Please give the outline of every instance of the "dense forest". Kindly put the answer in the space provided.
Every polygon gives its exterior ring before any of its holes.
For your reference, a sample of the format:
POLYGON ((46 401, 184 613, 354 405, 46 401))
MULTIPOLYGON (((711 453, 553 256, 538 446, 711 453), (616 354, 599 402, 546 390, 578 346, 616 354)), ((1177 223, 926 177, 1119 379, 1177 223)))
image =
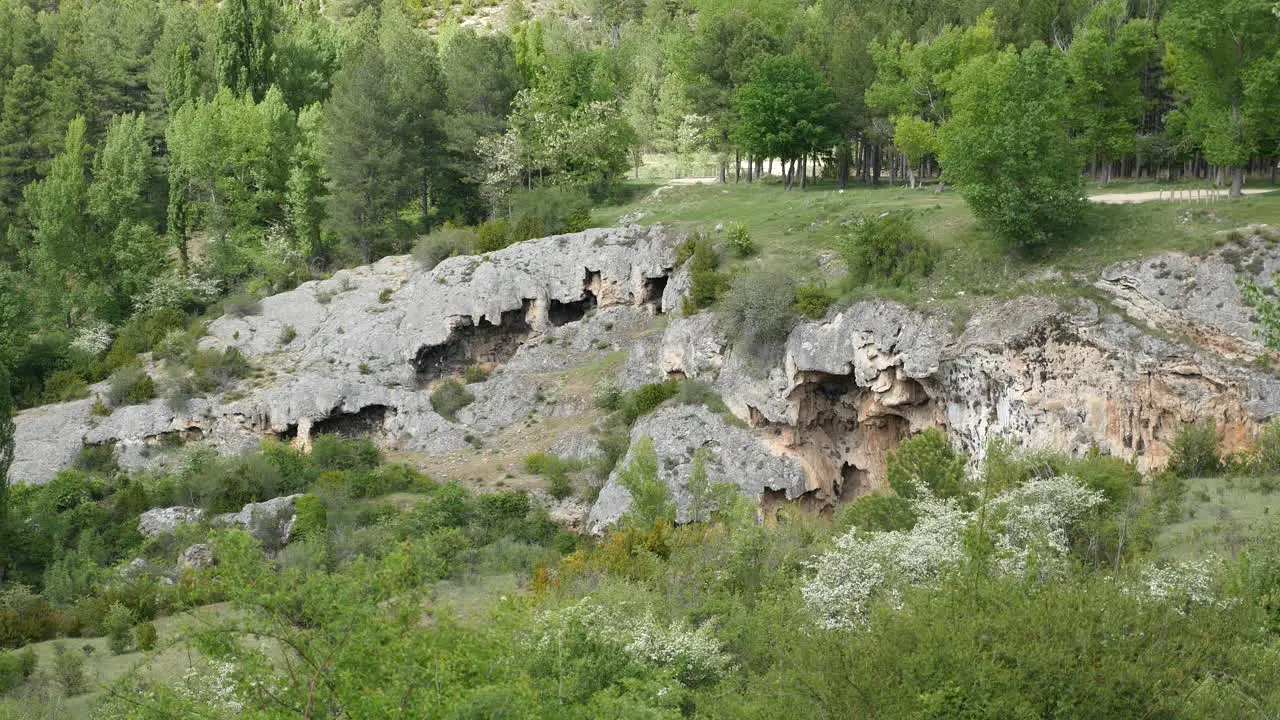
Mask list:
POLYGON ((74 397, 226 295, 279 291, 327 270, 405 251, 431 232, 488 223, 466 249, 455 233, 437 238, 429 253, 495 249, 513 241, 582 227, 586 208, 609 196, 646 151, 713 157, 723 181, 746 182, 770 170, 791 188, 811 181, 914 184, 936 177, 958 188, 978 216, 1017 245, 1038 245, 1078 219, 1084 178, 1198 176, 1239 189, 1246 176, 1274 180, 1280 101, 1280 21, 1274 3, 1262 0, 1142 2, 919 3, 766 0, 750 3, 593 0, 583 7, 505 8, 503 31, 477 31, 458 22, 466 8, 395 2, 247 0, 209 2, 5 0, 0 17, 0 229, 0 357, 19 407, 74 397))
MULTIPOLYGON (((696 378, 671 379, 630 389, 594 387, 595 442, 606 463, 531 453, 518 471, 545 480, 556 498, 594 493, 614 473, 635 501, 617 526, 598 539, 565 530, 528 493, 499 484, 484 491, 429 475, 366 438, 318 434, 308 453, 272 438, 245 455, 223 457, 206 447, 148 447, 167 461, 146 470, 122 470, 109 445, 93 445, 44 485, 0 485, 0 714, 23 718, 778 718, 1274 717, 1280 709, 1280 533, 1220 538, 1208 529, 1182 557, 1166 554, 1169 529, 1237 504, 1271 508, 1280 475, 1280 422, 1271 424, 1247 450, 1223 456, 1212 423, 1187 424, 1170 442, 1168 469, 1144 475, 1120 458, 1025 451, 998 437, 971 460, 935 430, 905 438, 887 457, 887 487, 815 513, 794 504, 767 514, 693 461, 688 522, 681 523, 651 444, 628 433, 659 406, 700 405, 727 414, 723 400, 696 378), (138 529, 145 511, 182 505, 210 517, 283 496, 296 498, 289 544, 200 521, 150 536, 138 529)), ((486 6, 431 0, 0 0, 0 481, 12 461, 16 411, 81 398, 95 418, 164 395, 172 408, 264 372, 234 349, 197 349, 210 318, 254 314, 261 298, 388 255, 411 253, 423 265, 592 226, 594 208, 628 206, 646 162, 714 171, 713 181, 792 200, 819 188, 899 187, 900 198, 960 196, 1000 265, 1050 252, 1090 217, 1087 188, 1121 181, 1144 187, 1215 186, 1235 196, 1248 184, 1274 184, 1280 155, 1280 5, 1273 0, 567 0, 486 6)), ((674 251, 691 269, 684 315, 715 308, 742 344, 779 345, 801 315, 820 319, 837 300, 823 278, 737 273, 728 264, 760 258, 745 223, 721 212, 726 228, 692 233, 674 251)), ((803 224, 854 237, 831 256, 849 267, 841 281, 898 297, 944 260, 912 218, 869 203, 847 224, 809 207, 803 224)), ((431 392, 432 408, 464 407, 488 370, 474 365, 431 392)), ((1274 291, 1248 286, 1272 351, 1280 346, 1274 291)), ((1219 216, 1176 208, 1159 217, 1218 231, 1219 216)), ((744 212, 757 198, 716 189, 715 201, 744 212)), ((795 245, 790 225, 771 228, 770 246, 795 245)), ((1147 210, 1104 232, 1142 232, 1147 210)), ((948 241, 978 243, 963 225, 948 241)), ((795 212, 780 204, 754 217, 795 212)))

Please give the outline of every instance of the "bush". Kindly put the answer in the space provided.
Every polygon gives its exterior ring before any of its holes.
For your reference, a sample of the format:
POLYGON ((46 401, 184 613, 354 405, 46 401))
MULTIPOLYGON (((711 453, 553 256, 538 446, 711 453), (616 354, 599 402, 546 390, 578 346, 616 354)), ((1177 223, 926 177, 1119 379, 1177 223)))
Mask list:
POLYGON ((512 218, 532 217, 537 219, 543 234, 550 235, 582 231, 589 227, 591 198, 583 188, 574 186, 542 186, 529 190, 523 190, 512 193, 510 197, 512 218))
POLYGON ((476 364, 472 364, 466 366, 463 370, 462 374, 464 381, 468 384, 483 382, 489 378, 489 372, 483 366, 476 364))
POLYGON ((111 407, 103 401, 102 397, 99 394, 95 399, 94 403, 91 408, 91 414, 98 417, 106 417, 111 415, 113 411, 111 407))
POLYGON ((150 376, 143 368, 136 366, 125 366, 115 371, 110 378, 107 399, 115 407, 145 403, 154 398, 156 394, 154 382, 150 376))
POLYGON ((593 387, 592 400, 594 406, 600 409, 612 412, 618 410, 623 395, 622 391, 611 381, 605 380, 598 383, 593 387))
POLYGON ((154 649, 158 640, 158 633, 154 623, 147 621, 137 626, 134 631, 134 642, 138 650, 144 652, 148 652, 154 649))
POLYGON ((118 655, 127 653, 132 645, 132 631, 135 621, 133 613, 123 605, 117 603, 111 606, 103 620, 103 629, 106 635, 108 646, 112 653, 118 655))
POLYGON ((249 375, 251 367, 248 361, 236 347, 227 347, 223 351, 211 350, 204 350, 196 353, 192 358, 193 383, 196 390, 203 393, 219 391, 231 385, 236 381, 249 375))
POLYGON ((89 393, 89 387, 87 382, 79 373, 69 370, 62 370, 50 374, 44 381, 44 389, 41 395, 41 403, 56 403, 79 399, 87 397, 89 393))
POLYGON ((1280 475, 1280 420, 1272 420, 1263 430, 1256 440, 1255 456, 1253 466, 1254 472, 1264 475, 1280 475))
POLYGON ((281 329, 278 340, 280 345, 289 345, 297 336, 297 332, 295 327, 291 325, 286 325, 281 329))
POLYGON ((690 268, 690 301, 695 309, 703 309, 712 306, 723 291, 725 280, 718 270, 720 260, 708 236, 698 233, 692 239, 692 260, 690 268))
POLYGON ((509 245, 511 235, 508 224, 505 220, 498 219, 486 222, 477 227, 476 231, 475 248, 477 253, 487 253, 503 249, 509 245))
POLYGON ((966 458, 955 450, 943 434, 935 428, 930 428, 914 436, 904 439, 888 458, 886 473, 889 484, 900 497, 908 499, 916 497, 920 488, 924 488, 941 498, 960 498, 963 504, 972 497, 970 485, 966 482, 965 471, 966 458))
POLYGON ((226 314, 235 317, 242 317, 256 315, 261 312, 261 305, 258 299, 251 294, 243 293, 240 293, 230 296, 223 301, 223 309, 226 314))
POLYGON ((575 209, 566 217, 563 232, 568 233, 575 233, 584 231, 591 227, 591 212, 590 207, 586 205, 582 205, 575 209))
POLYGON ((378 467, 382 461, 381 451, 368 438, 344 438, 331 434, 321 434, 313 439, 310 461, 321 471, 371 471, 378 467))
POLYGON ((413 249, 412 255, 425 269, 430 270, 447 258, 460 255, 468 255, 473 253, 476 241, 474 233, 470 229, 447 227, 436 231, 420 239, 413 249))
POLYGON ((561 500, 572 495, 574 491, 572 483, 568 475, 564 473, 557 473, 549 476, 549 486, 548 491, 551 496, 557 500, 561 500))
POLYGON ((917 520, 909 500, 899 495, 880 492, 873 492, 859 497, 852 502, 842 506, 837 513, 837 525, 842 528, 856 528, 865 532, 906 531, 913 528, 917 520))
POLYGON ((134 362, 138 354, 154 349, 172 332, 183 329, 187 323, 187 317, 183 312, 175 308, 166 307, 151 310, 134 316, 119 329, 105 360, 106 366, 112 370, 134 362))
POLYGON ((20 685, 25 678, 22 667, 22 661, 17 653, 0 651, 0 695, 6 694, 20 685))
POLYGON ((794 311, 810 319, 820 319, 824 318, 831 304, 833 299, 824 286, 812 283, 807 283, 797 287, 795 291, 795 300, 794 311))
POLYGON ((63 643, 59 642, 54 644, 53 673, 55 681, 65 696, 71 697, 84 693, 87 688, 83 668, 85 660, 83 655, 68 651, 63 643))
POLYGON ((793 279, 788 275, 776 272, 760 271, 737 277, 724 297, 720 317, 723 328, 730 339, 745 342, 751 347, 761 343, 774 344, 784 341, 795 323, 796 286, 793 279))
POLYGON ((327 511, 323 502, 316 496, 308 494, 295 499, 294 506, 295 518, 291 533, 291 539, 302 540, 323 538, 327 532, 327 511))
POLYGON ((1215 424, 1211 419, 1196 423, 1185 425, 1179 430, 1170 446, 1170 457, 1167 469, 1180 477, 1189 478, 1211 475, 1218 471, 1221 463, 1217 451, 1218 437, 1215 424))
POLYGON ((113 443, 87 444, 78 452, 73 468, 86 472, 106 475, 113 474, 118 471, 119 467, 115 456, 113 443))
POLYGON ((651 413, 663 403, 677 395, 680 389, 680 382, 673 380, 668 380, 661 383, 646 384, 624 394, 619 402, 619 411, 625 423, 628 427, 634 424, 638 418, 651 413))
POLYGON ((460 383, 452 378, 440 382, 430 396, 433 409, 443 417, 453 422, 457 422, 456 412, 474 402, 474 395, 460 383))
POLYGON ((851 281, 861 284, 875 285, 908 286, 915 278, 930 275, 940 252, 915 227, 909 213, 899 212, 875 217, 860 218, 853 226, 852 232, 841 241, 840 252, 848 267, 851 281))
POLYGON ((660 522, 674 523, 676 508, 669 489, 660 475, 658 461, 651 437, 640 438, 632 454, 632 460, 619 474, 618 479, 620 484, 629 491, 632 497, 632 505, 623 519, 625 524, 634 528, 649 528, 660 522))
POLYGON ((542 222, 536 215, 530 214, 522 214, 517 220, 510 232, 510 243, 520 242, 543 237, 546 235, 542 222))
POLYGON ((746 226, 739 222, 730 222, 726 229, 726 240, 728 245, 738 257, 745 258, 754 255, 758 250, 746 226))

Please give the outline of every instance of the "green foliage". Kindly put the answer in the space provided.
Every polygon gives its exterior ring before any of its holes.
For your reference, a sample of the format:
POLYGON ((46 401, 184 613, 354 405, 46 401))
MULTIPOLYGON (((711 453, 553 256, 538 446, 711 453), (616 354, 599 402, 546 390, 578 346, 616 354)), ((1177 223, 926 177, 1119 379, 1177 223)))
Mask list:
POLYGON ((873 492, 860 496, 851 503, 840 506, 837 512, 836 523, 840 528, 854 528, 866 532, 907 531, 914 527, 917 519, 908 499, 900 495, 880 492, 873 492))
POLYGON ((853 282, 868 285, 908 286, 920 278, 930 274, 940 255, 938 249, 921 234, 908 213, 891 213, 875 217, 863 217, 856 221, 851 232, 842 240, 840 250, 853 282))
POLYGON ((1077 225, 1086 211, 1078 150, 1069 134, 1065 63, 1058 52, 1038 43, 1020 52, 1012 48, 990 55, 979 56, 958 69, 952 83, 952 117, 941 126, 942 162, 948 181, 955 184, 977 218, 986 223, 1007 246, 1024 250, 1044 246, 1077 225))
POLYGON ((739 222, 732 222, 726 226, 726 241, 728 245, 738 257, 743 258, 755 255, 758 250, 746 225, 739 222))
POLYGON ((320 434, 313 439, 310 460, 321 471, 339 470, 344 471, 373 471, 382 461, 381 453, 371 440, 364 438, 345 438, 331 434, 320 434))
POLYGON ((721 304, 720 318, 727 336, 753 349, 784 341, 795 323, 796 285, 790 275, 776 272, 759 271, 736 277, 725 294, 721 304))
POLYGON ((692 237, 692 263, 690 267, 690 298, 695 308, 704 309, 714 304, 721 294, 725 285, 725 278, 717 271, 720 263, 719 255, 715 250, 710 237, 700 233, 692 237))
POLYGON ((150 375, 141 366, 126 366, 117 370, 111 375, 107 392, 107 398, 113 407, 119 407, 144 403, 149 401, 156 396, 155 384, 150 375))
POLYGON ((806 283, 797 286, 795 290, 795 298, 794 311, 803 316, 810 319, 823 319, 834 299, 824 285, 813 283, 806 283))
POLYGON ((474 401, 474 395, 461 383, 454 379, 450 378, 441 381, 431 393, 431 401, 433 409, 443 417, 452 422, 457 422, 457 412, 474 401))
POLYGON ((663 403, 677 395, 680 389, 680 382, 673 380, 668 380, 663 382, 643 385, 623 394, 618 403, 618 411, 627 426, 632 425, 638 418, 651 413, 663 403))
POLYGON ((814 71, 802 56, 766 56, 757 59, 749 81, 734 93, 733 102, 739 118, 734 137, 750 155, 781 159, 784 164, 791 162, 792 166, 786 174, 786 185, 789 190, 794 174, 794 160, 829 145, 833 137, 835 103, 833 93, 824 76, 814 71))
POLYGON ((1186 478, 1203 477, 1217 472, 1221 463, 1217 450, 1218 436, 1216 425, 1211 419, 1185 425, 1179 430, 1170 444, 1170 453, 1167 469, 1179 477, 1186 478))
POLYGON ((155 649, 158 639, 158 632, 153 622, 146 621, 139 624, 134 630, 134 643, 137 649, 141 652, 149 652, 155 649))
POLYGON ((903 440, 890 454, 886 466, 886 475, 890 486, 900 497, 909 499, 917 496, 920 489, 925 489, 940 498, 955 498, 965 504, 973 500, 973 489, 965 475, 966 457, 955 450, 945 436, 934 427, 903 440))
POLYGON ((223 311, 227 314, 233 317, 245 317, 259 314, 261 311, 261 305, 258 299, 252 295, 245 293, 240 293, 229 297, 224 300, 222 304, 223 311))
POLYGON ((482 366, 478 364, 472 364, 466 366, 463 370, 462 376, 464 381, 468 384, 478 383, 486 381, 489 376, 489 372, 482 366))
POLYGON ((78 452, 74 465, 75 469, 89 473, 102 474, 111 474, 117 471, 118 467, 114 451, 114 443, 106 443, 86 445, 78 452))
POLYGON ((477 253, 484 253, 496 251, 507 247, 511 242, 511 233, 508 224, 505 220, 498 219, 485 222, 476 228, 475 249, 477 253))
POLYGON ((279 344, 282 346, 290 344, 297 336, 297 332, 295 327, 291 325, 285 325, 281 330, 278 339, 279 344))
POLYGON ((435 231, 419 240, 413 250, 413 256, 424 268, 430 270, 449 257, 472 254, 476 243, 474 233, 470 229, 446 227, 435 231))
POLYGON ((132 630, 136 622, 133 613, 127 608, 118 603, 110 607, 104 619, 102 626, 107 638, 108 647, 113 654, 119 655, 129 652, 133 644, 132 630))
POLYGON ((59 642, 54 644, 53 671, 53 679, 65 697, 72 697, 84 693, 87 689, 86 679, 84 675, 84 657, 72 651, 68 651, 63 643, 59 642))
POLYGON ((291 533, 293 539, 300 541, 311 539, 321 539, 325 537, 327 530, 327 513, 323 500, 313 495, 307 494, 294 499, 294 506, 295 518, 291 533))
POLYGON ((618 476, 619 484, 630 492, 632 501, 631 506, 623 520, 624 524, 634 528, 647 528, 661 522, 673 523, 675 519, 675 505, 665 481, 660 477, 658 460, 651 437, 641 437, 631 452, 631 460, 618 476))
POLYGON ((525 214, 520 216, 510 230, 510 242, 513 243, 533 239, 540 238, 546 235, 542 222, 538 216, 531 214, 525 214))
POLYGON ((71 370, 62 370, 53 373, 46 378, 44 390, 41 396, 41 401, 47 403, 53 403, 70 401, 87 397, 89 393, 89 385, 78 372, 71 370))

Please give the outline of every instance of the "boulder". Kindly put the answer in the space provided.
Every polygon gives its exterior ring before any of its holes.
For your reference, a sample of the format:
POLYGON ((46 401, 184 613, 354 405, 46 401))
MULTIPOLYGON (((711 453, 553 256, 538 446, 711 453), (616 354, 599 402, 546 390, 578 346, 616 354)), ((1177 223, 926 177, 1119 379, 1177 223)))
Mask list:
POLYGON ((291 538, 292 527, 296 518, 294 501, 302 494, 296 494, 275 498, 258 503, 247 504, 238 512, 219 515, 213 521, 218 525, 238 528, 247 532, 261 543, 266 550, 272 552, 288 544, 291 538))
POLYGON ((212 547, 207 544, 202 543, 188 547, 181 553, 178 564, 180 569, 190 569, 197 570, 209 568, 216 564, 216 559, 212 547))
POLYGON ((147 538, 152 538, 167 533, 173 532, 181 524, 196 524, 202 522, 205 517, 205 512, 199 508, 176 506, 174 507, 150 509, 142 513, 139 518, 138 530, 141 535, 147 538))

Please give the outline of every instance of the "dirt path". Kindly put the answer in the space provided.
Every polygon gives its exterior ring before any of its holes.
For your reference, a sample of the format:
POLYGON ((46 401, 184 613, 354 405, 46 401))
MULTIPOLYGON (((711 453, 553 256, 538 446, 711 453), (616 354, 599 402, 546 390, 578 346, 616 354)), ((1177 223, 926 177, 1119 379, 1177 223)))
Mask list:
MULTIPOLYGON (((1189 202, 1210 201, 1224 198, 1228 195, 1225 189, 1174 189, 1143 192, 1123 193, 1107 193, 1089 196, 1089 201, 1106 204, 1129 204, 1163 200, 1168 201, 1189 202)), ((1271 192, 1271 189, 1243 189, 1243 194, 1250 195, 1271 192)))

